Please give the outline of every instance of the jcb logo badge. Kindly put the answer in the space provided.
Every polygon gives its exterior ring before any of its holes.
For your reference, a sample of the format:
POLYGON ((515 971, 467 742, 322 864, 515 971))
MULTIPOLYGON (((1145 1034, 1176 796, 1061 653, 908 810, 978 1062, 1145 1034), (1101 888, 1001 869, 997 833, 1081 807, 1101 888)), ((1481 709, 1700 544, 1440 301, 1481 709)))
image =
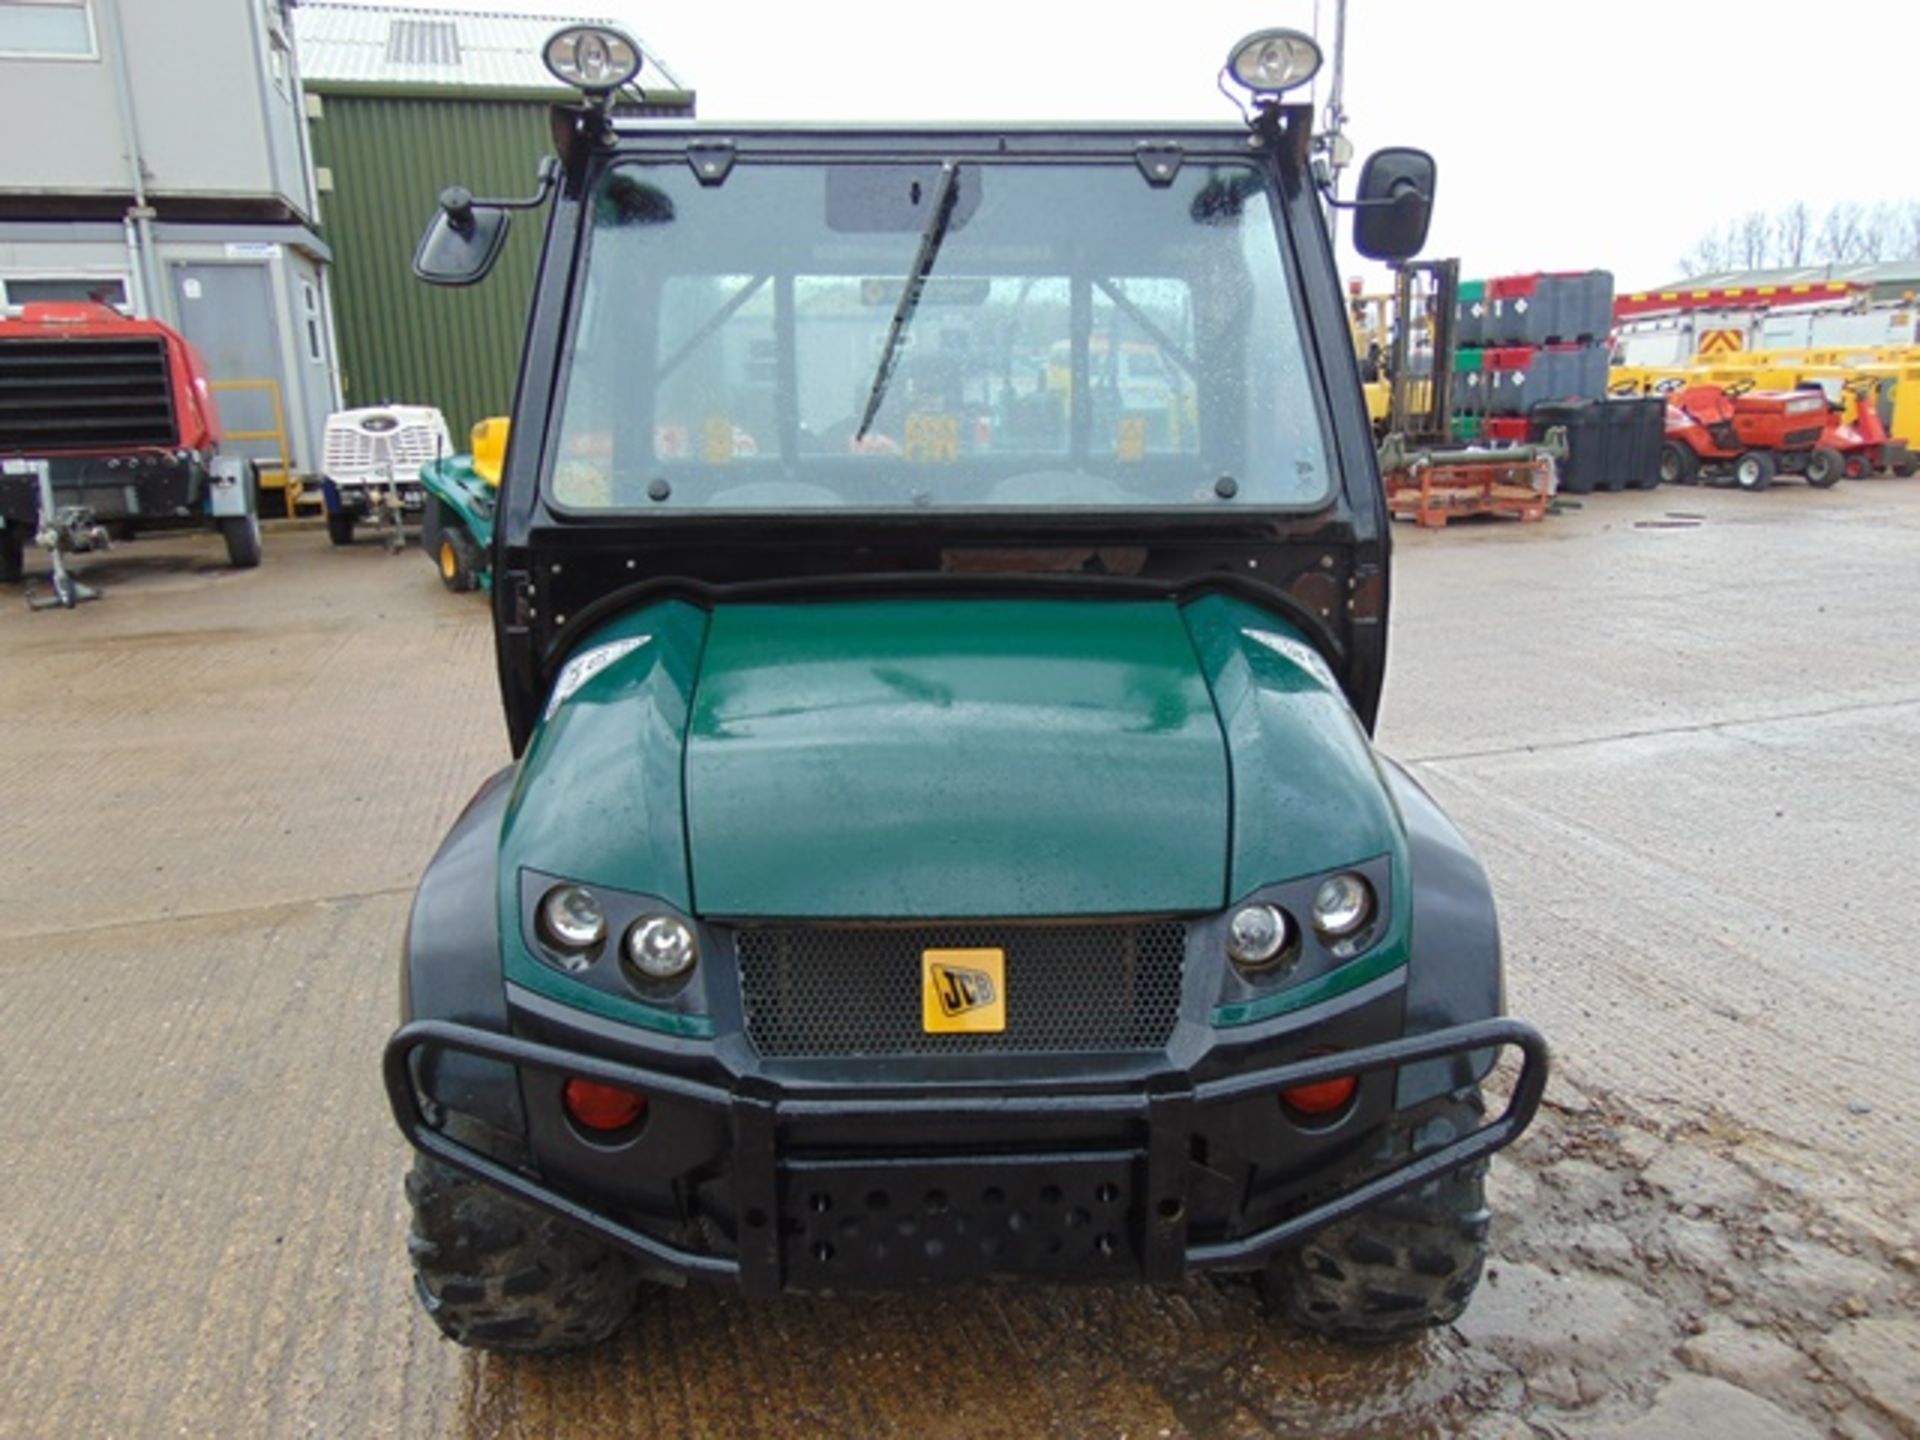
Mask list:
POLYGON ((996 948, 974 949, 931 949, 923 952, 923 1028, 926 1033, 1002 1033, 1005 1029, 1004 951, 996 948))

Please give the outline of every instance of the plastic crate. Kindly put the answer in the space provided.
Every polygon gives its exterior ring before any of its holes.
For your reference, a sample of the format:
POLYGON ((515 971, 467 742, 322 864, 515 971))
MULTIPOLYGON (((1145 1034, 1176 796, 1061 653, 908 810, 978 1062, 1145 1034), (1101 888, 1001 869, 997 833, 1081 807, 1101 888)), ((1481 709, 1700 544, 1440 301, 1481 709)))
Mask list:
POLYGON ((1561 489, 1569 493, 1651 488, 1658 483, 1660 450, 1664 439, 1665 400, 1660 397, 1613 397, 1595 400, 1580 399, 1537 404, 1530 416, 1532 439, 1541 440, 1549 427, 1560 426, 1567 430, 1570 454, 1561 471, 1561 489))
POLYGON ((1456 308, 1455 344, 1464 347, 1476 347, 1483 343, 1487 305, 1487 282, 1483 280, 1470 280, 1459 283, 1456 308))
POLYGON ((1611 330, 1613 286, 1610 271, 1540 273, 1499 277, 1488 281, 1478 342, 1486 346, 1515 345, 1536 346, 1599 339, 1611 330))
POLYGON ((1611 467, 1608 426, 1599 402, 1588 399, 1543 402, 1535 406, 1527 418, 1532 438, 1543 439, 1550 428, 1559 427, 1566 431, 1568 455, 1559 465, 1559 489, 1562 493, 1582 494, 1605 488, 1622 488, 1607 482, 1611 467))

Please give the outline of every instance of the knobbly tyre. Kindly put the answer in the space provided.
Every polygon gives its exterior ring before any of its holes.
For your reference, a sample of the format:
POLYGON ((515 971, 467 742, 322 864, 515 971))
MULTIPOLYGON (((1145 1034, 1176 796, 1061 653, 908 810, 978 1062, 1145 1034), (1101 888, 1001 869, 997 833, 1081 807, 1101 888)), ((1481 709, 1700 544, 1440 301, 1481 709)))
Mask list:
MULTIPOLYGON (((424 278, 465 284, 485 274, 513 209, 548 209, 492 549, 498 669, 516 763, 482 786, 422 878, 403 950, 403 1022, 384 1059, 392 1112, 419 1153, 408 1181, 418 1295, 443 1332, 466 1345, 546 1351, 613 1332, 649 1281, 722 1280, 752 1294, 907 1286, 997 1276, 1175 1281, 1201 1270, 1253 1273, 1278 1314, 1335 1337, 1386 1341, 1457 1317, 1482 1274, 1487 1162, 1533 1118, 1549 1065, 1539 1034, 1506 1017, 1489 882, 1436 804, 1371 745, 1388 631, 1388 524, 1325 222, 1308 107, 1283 99, 1320 61, 1307 36, 1260 32, 1229 63, 1251 99, 1245 125, 1202 128, 768 129, 642 124, 609 113, 641 59, 624 35, 574 27, 549 42, 548 65, 588 94, 554 116, 560 151, 531 199, 488 202, 449 190, 415 257, 424 278), (1479 1086, 1504 1048, 1520 1059, 1504 1109, 1487 1120, 1479 1086)), ((1404 259, 1425 239, 1435 168, 1422 151, 1373 155, 1351 206, 1362 253, 1404 259)))

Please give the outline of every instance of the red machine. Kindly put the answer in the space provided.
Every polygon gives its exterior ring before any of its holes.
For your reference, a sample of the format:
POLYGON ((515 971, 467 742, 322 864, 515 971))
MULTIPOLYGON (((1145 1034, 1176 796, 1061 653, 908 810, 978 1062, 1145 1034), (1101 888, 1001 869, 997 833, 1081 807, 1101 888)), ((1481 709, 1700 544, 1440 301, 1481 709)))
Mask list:
POLYGON ((0 320, 0 581, 19 581, 27 539, 35 539, 51 553, 60 603, 72 588, 60 557, 106 546, 110 535, 125 537, 142 530, 206 527, 220 530, 233 566, 248 568, 260 561, 260 535, 250 467, 242 459, 219 456, 220 424, 203 362, 183 336, 156 321, 127 319, 108 307, 90 303, 29 303, 18 320, 0 320))
POLYGON ((1877 473, 1890 473, 1901 476, 1912 475, 1915 469, 1915 458, 1905 442, 1890 437, 1877 405, 1879 385, 1875 379, 1863 378, 1846 382, 1845 389, 1855 397, 1857 419, 1850 424, 1843 421, 1844 406, 1830 403, 1828 427, 1821 444, 1839 452, 1845 458, 1847 478, 1860 478, 1877 473))
POLYGON ((1827 400, 1820 391, 1760 392, 1737 382, 1724 387, 1710 384, 1668 387, 1665 436, 1661 459, 1661 479, 1668 483, 1691 483, 1696 479, 1729 475, 1742 490, 1761 490, 1771 484, 1776 475, 1802 474, 1811 485, 1824 488, 1837 482, 1847 471, 1846 457, 1825 442, 1828 430, 1827 400))

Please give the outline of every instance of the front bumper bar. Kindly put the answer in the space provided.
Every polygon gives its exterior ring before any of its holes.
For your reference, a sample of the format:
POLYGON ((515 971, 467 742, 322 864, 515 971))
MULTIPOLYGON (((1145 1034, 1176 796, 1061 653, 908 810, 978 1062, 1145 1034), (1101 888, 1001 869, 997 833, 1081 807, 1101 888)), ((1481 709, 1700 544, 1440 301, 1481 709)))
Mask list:
POLYGON ((822 1120, 977 1119, 983 1114, 1137 1122, 1145 1126, 1144 1172, 1138 1248, 1145 1279, 1171 1284, 1193 1269, 1249 1268, 1326 1227, 1500 1150, 1519 1137, 1535 1117, 1551 1064, 1544 1037, 1523 1022, 1498 1017, 1375 1045, 1193 1083, 1174 1071, 1136 1089, 1034 1096, 983 1095, 977 1091, 835 1097, 788 1095, 760 1080, 725 1087, 444 1021, 416 1021, 395 1032, 384 1053, 384 1077, 394 1118, 409 1142, 422 1152, 606 1239, 652 1264, 683 1276, 732 1281, 749 1293, 772 1294, 785 1282, 777 1220, 782 1159, 777 1140, 781 1121, 822 1120), (735 1172, 736 1256, 693 1251, 628 1225, 454 1140, 427 1123, 413 1080, 412 1056, 436 1048, 555 1074, 587 1078, 722 1110, 729 1115, 735 1172), (1373 1176, 1274 1224, 1231 1238, 1190 1244, 1184 1204, 1194 1109, 1323 1081, 1506 1047, 1520 1051, 1521 1067, 1505 1110, 1479 1129, 1373 1176))

